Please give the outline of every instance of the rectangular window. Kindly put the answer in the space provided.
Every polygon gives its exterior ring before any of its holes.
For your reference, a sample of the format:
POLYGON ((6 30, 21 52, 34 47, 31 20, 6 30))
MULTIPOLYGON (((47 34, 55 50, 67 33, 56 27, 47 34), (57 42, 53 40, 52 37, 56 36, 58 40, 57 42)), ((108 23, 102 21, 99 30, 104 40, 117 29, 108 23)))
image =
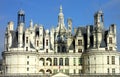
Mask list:
POLYGON ((54 58, 54 66, 57 66, 57 58, 54 58))
POLYGON ((8 72, 8 67, 6 67, 6 72, 8 72))
POLYGON ((76 58, 73 58, 73 59, 74 64, 72 65, 76 66, 76 58))
POLYGON ((115 68, 112 68, 112 73, 115 74, 115 68))
POLYGON ((76 69, 74 69, 74 74, 76 74, 76 69))
POLYGON ((63 72, 63 69, 60 69, 60 72, 63 72))
POLYGON ((46 46, 48 46, 48 40, 46 40, 46 46))
POLYGON ((53 70, 54 74, 56 74, 58 70, 56 69, 53 70))
POLYGON ((107 64, 109 64, 109 56, 107 56, 107 64))
POLYGON ((78 61, 80 67, 81 64, 82 66, 82 58, 79 58, 79 63, 78 61))
POLYGON ((29 65, 29 61, 27 61, 27 65, 29 65))
POLYGON ((69 66, 69 58, 65 58, 65 66, 69 66))
POLYGON ((39 41, 37 41, 37 48, 39 45, 39 41))
POLYGON ((109 50, 112 51, 114 49, 111 47, 109 47, 109 50))
POLYGON ((26 37, 26 43, 28 43, 28 37, 26 37))
POLYGON ((109 67, 107 70, 108 74, 110 73, 109 67))
POLYGON ((82 40, 78 40, 78 45, 81 46, 82 46, 82 40))
POLYGON ((73 50, 73 53, 75 53, 75 50, 73 50))
POLYGON ((109 43, 112 44, 112 37, 109 37, 109 43))
POLYGON ((69 69, 65 69, 65 73, 68 74, 69 74, 69 69))
POLYGON ((48 49, 46 49, 46 53, 48 53, 48 49))
POLYGON ((28 47, 26 47, 26 51, 28 51, 28 47))
POLYGON ((29 68, 27 66, 27 71, 29 71, 29 68))
POLYGON ((112 64, 115 64, 115 56, 112 56, 112 64))
POLYGON ((82 53, 82 49, 78 49, 78 53, 82 53))
POLYGON ((26 57, 29 59, 29 56, 26 57))
POLYGON ((80 68, 79 70, 79 74, 81 74, 82 73, 80 68))

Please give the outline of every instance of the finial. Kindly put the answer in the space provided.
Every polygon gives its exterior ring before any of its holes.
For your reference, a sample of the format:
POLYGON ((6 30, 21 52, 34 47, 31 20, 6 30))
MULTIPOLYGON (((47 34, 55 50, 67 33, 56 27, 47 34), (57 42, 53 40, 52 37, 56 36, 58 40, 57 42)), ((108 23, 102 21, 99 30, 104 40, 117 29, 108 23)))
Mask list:
POLYGON ((24 16, 25 12, 21 9, 18 11, 19 12, 17 13, 22 15, 23 14, 24 16))
POLYGON ((31 28, 33 26, 33 22, 31 18, 30 23, 31 28))
POLYGON ((60 13, 62 13, 62 5, 60 5, 60 13))

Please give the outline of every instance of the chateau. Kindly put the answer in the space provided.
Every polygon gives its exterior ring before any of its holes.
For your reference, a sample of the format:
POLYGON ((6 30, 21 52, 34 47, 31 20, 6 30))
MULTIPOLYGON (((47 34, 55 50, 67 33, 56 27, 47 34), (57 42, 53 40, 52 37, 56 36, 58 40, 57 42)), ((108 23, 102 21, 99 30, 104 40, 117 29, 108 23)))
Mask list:
POLYGON ((116 25, 112 23, 107 31, 104 27, 104 15, 102 11, 97 11, 94 15, 94 24, 92 25, 87 25, 83 27, 79 26, 73 30, 72 19, 69 18, 66 25, 64 22, 64 16, 62 6, 60 6, 58 17, 58 23, 55 28, 53 28, 45 30, 43 25, 33 24, 33 21, 31 20, 28 28, 25 28, 25 12, 22 10, 18 11, 18 18, 17 29, 14 30, 14 22, 10 21, 6 29, 5 36, 5 42, 4 46, 5 46, 3 53, 2 51, 3 63, 3 69, 2 73, 7 74, 19 74, 17 75, 24 74, 32 74, 49 75, 53 75, 52 77, 56 77, 54 75, 60 74, 64 74, 68 75, 63 77, 70 77, 68 76, 70 75, 91 74, 101 74, 99 73, 106 74, 116 74, 120 73, 120 54, 117 50, 116 41, 116 25))

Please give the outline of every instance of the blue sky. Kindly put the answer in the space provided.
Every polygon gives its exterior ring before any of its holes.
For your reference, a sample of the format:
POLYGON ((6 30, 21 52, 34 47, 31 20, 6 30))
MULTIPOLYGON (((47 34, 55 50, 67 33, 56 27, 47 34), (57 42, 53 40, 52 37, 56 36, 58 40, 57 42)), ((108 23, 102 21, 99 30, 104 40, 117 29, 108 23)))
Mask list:
MULTIPOLYGON (((115 23, 117 26, 117 30, 119 35, 120 33, 119 34, 120 26, 120 0, 0 0, 0 32, 1 30, 0 37, 0 51, 3 51, 4 41, 4 37, 5 29, 7 25, 8 21, 14 21, 15 25, 15 29, 16 29, 17 17, 17 12, 21 9, 23 9, 25 11, 26 19, 26 27, 30 26, 29 25, 29 21, 32 19, 34 23, 41 24, 46 28, 51 28, 51 26, 52 26, 56 27, 58 20, 57 21, 59 10, 60 5, 62 5, 63 9, 63 11, 65 19, 65 24, 67 19, 68 18, 72 18, 73 23, 73 27, 84 26, 89 24, 93 24, 94 22, 94 18, 93 20, 94 13, 98 10, 102 9, 104 13, 104 18, 105 28, 109 28, 107 27, 111 25, 109 24, 115 23)), ((120 48, 118 45, 118 49, 120 50, 120 48)))

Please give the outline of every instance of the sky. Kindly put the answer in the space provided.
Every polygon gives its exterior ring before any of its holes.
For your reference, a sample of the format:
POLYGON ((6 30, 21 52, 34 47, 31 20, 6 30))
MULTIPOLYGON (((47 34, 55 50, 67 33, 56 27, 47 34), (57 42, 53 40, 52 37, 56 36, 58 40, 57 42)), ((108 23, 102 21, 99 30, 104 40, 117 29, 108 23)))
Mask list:
POLYGON ((112 23, 116 24, 117 26, 117 33, 118 39, 117 37, 118 43, 118 50, 120 50, 120 41, 119 37, 120 31, 120 0, 0 0, 0 54, 4 49, 4 37, 5 31, 7 24, 9 21, 13 21, 14 23, 14 28, 16 31, 17 24, 16 26, 17 20, 17 12, 21 9, 25 11, 25 23, 26 23, 25 27, 27 28, 29 25, 30 20, 32 19, 34 24, 41 24, 43 25, 45 29, 50 29, 52 26, 55 27, 57 26, 58 18, 59 8, 61 4, 63 8, 63 10, 65 21, 66 26, 67 24, 67 18, 71 18, 73 22, 73 28, 80 26, 84 26, 94 24, 94 15, 98 10, 102 10, 104 13, 104 26, 107 30, 112 23))

